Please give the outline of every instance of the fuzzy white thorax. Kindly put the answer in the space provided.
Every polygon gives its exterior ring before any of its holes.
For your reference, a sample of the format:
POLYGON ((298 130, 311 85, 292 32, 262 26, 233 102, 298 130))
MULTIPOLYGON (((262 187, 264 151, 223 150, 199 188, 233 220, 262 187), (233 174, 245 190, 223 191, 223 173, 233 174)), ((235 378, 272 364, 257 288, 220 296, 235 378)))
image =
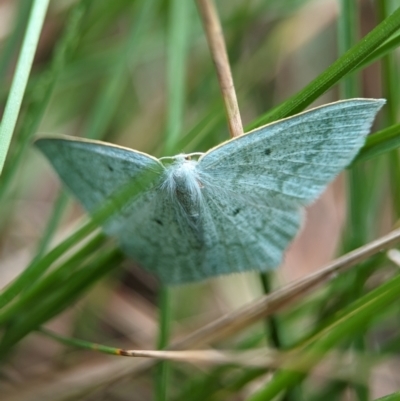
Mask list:
POLYGON ((161 187, 167 192, 169 197, 175 201, 177 201, 173 203, 179 205, 183 212, 189 217, 196 217, 199 215, 201 206, 203 199, 201 191, 202 184, 199 172, 196 167, 198 162, 189 158, 188 155, 181 154, 174 157, 174 162, 166 167, 163 182, 161 187))

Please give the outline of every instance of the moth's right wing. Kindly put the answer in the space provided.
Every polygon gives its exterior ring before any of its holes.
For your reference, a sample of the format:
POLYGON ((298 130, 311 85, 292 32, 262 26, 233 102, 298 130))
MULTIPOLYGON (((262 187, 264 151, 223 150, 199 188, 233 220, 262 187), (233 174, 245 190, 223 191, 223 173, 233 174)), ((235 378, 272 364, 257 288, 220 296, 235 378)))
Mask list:
POLYGON ((382 99, 351 99, 322 106, 267 125, 226 142, 210 150, 199 158, 198 169, 202 174, 210 176, 220 187, 241 193, 256 193, 275 206, 284 208, 296 205, 306 205, 315 200, 334 177, 352 161, 364 143, 376 115, 386 101, 382 99))
POLYGON ((140 152, 106 143, 79 139, 67 137, 59 138, 41 138, 34 143, 47 157, 63 181, 70 190, 89 212, 96 210, 110 197, 145 171, 149 169, 161 180, 164 169, 163 165, 155 158, 140 152))

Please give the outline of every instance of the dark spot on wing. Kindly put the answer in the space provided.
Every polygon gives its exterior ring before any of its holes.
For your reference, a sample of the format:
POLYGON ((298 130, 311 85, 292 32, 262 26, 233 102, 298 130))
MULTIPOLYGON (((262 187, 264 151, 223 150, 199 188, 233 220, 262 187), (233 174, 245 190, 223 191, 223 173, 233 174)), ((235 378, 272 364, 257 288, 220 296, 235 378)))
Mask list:
POLYGON ((241 211, 239 210, 241 209, 237 208, 233 211, 233 215, 235 216, 241 211))
POLYGON ((272 150, 269 148, 268 148, 264 150, 264 154, 267 155, 267 156, 271 154, 272 150))
POLYGON ((110 172, 111 170, 111 172, 114 171, 113 167, 108 164, 107 165, 107 166, 110 172))
POLYGON ((155 222, 160 225, 163 226, 163 222, 162 221, 158 219, 154 219, 155 222))

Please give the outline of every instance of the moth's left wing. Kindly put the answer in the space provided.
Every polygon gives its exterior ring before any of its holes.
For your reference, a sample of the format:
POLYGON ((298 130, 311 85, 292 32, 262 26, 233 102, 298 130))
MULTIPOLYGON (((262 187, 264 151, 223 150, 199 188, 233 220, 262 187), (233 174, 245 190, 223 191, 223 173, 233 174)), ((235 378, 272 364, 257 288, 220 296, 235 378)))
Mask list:
POLYGON ((36 144, 48 158, 63 181, 89 212, 94 211, 126 185, 135 184, 135 179, 144 171, 151 169, 155 174, 155 183, 146 190, 139 193, 132 199, 128 199, 107 221, 103 226, 106 233, 117 238, 123 250, 141 265, 159 276, 164 282, 174 283, 205 278, 198 270, 202 255, 202 242, 200 237, 181 220, 177 219, 179 208, 173 198, 160 187, 165 169, 158 160, 146 154, 129 149, 97 141, 78 140, 74 138, 62 137, 64 138, 45 138, 38 140, 36 144))
POLYGON ((66 137, 59 137, 38 139, 35 144, 47 157, 65 184, 87 210, 91 212, 101 206, 103 202, 147 170, 151 170, 161 180, 164 169, 163 165, 155 158, 146 154, 126 148, 98 141, 66 137))
POLYGON ((314 200, 337 174, 350 163, 364 143, 376 115, 386 101, 382 99, 352 99, 326 105, 262 127, 224 143, 209 151, 199 159, 198 167, 201 173, 207 175, 224 188, 240 193, 254 193, 262 196, 273 206, 283 208, 307 204, 314 200))

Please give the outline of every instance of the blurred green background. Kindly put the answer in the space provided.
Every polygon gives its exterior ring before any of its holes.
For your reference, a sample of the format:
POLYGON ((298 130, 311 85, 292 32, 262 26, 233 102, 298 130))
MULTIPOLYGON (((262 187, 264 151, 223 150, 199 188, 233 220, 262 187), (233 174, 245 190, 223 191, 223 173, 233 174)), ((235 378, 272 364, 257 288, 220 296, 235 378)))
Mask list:
MULTIPOLYGON (((230 138, 218 83, 195 1, 163 0, 59 0, 50 1, 21 109, 12 110, 19 117, 0 181, 0 287, 6 288, 0 296, 1 363, 0 392, 2 400, 227 400, 269 400, 277 396, 286 401, 315 400, 371 400, 400 390, 398 349, 400 337, 396 254, 379 254, 273 317, 262 321, 209 346, 230 350, 244 350, 269 346, 284 353, 300 346, 313 353, 315 361, 296 368, 290 364, 277 371, 250 365, 244 356, 242 364, 206 364, 179 362, 149 366, 141 360, 104 355, 65 346, 34 331, 42 325, 66 336, 122 348, 156 349, 263 295, 266 289, 257 273, 221 277, 196 284, 164 289, 156 279, 119 253, 113 241, 106 239, 90 225, 80 206, 65 191, 43 156, 31 144, 36 136, 65 134, 109 141, 160 157, 185 152, 204 151, 230 138)), ((338 255, 353 250, 392 230, 400 215, 399 107, 399 54, 400 2, 396 0, 357 1, 336 0, 217 0, 217 6, 223 28, 243 122, 248 128, 291 115, 312 106, 352 97, 387 98, 388 104, 378 117, 370 139, 354 165, 339 177, 307 212, 307 223, 286 254, 284 265, 267 280, 271 290, 312 273, 338 255)), ((42 1, 6 0, 0 1, 0 98, 4 110, 27 26, 32 21, 31 10, 42 1)))

